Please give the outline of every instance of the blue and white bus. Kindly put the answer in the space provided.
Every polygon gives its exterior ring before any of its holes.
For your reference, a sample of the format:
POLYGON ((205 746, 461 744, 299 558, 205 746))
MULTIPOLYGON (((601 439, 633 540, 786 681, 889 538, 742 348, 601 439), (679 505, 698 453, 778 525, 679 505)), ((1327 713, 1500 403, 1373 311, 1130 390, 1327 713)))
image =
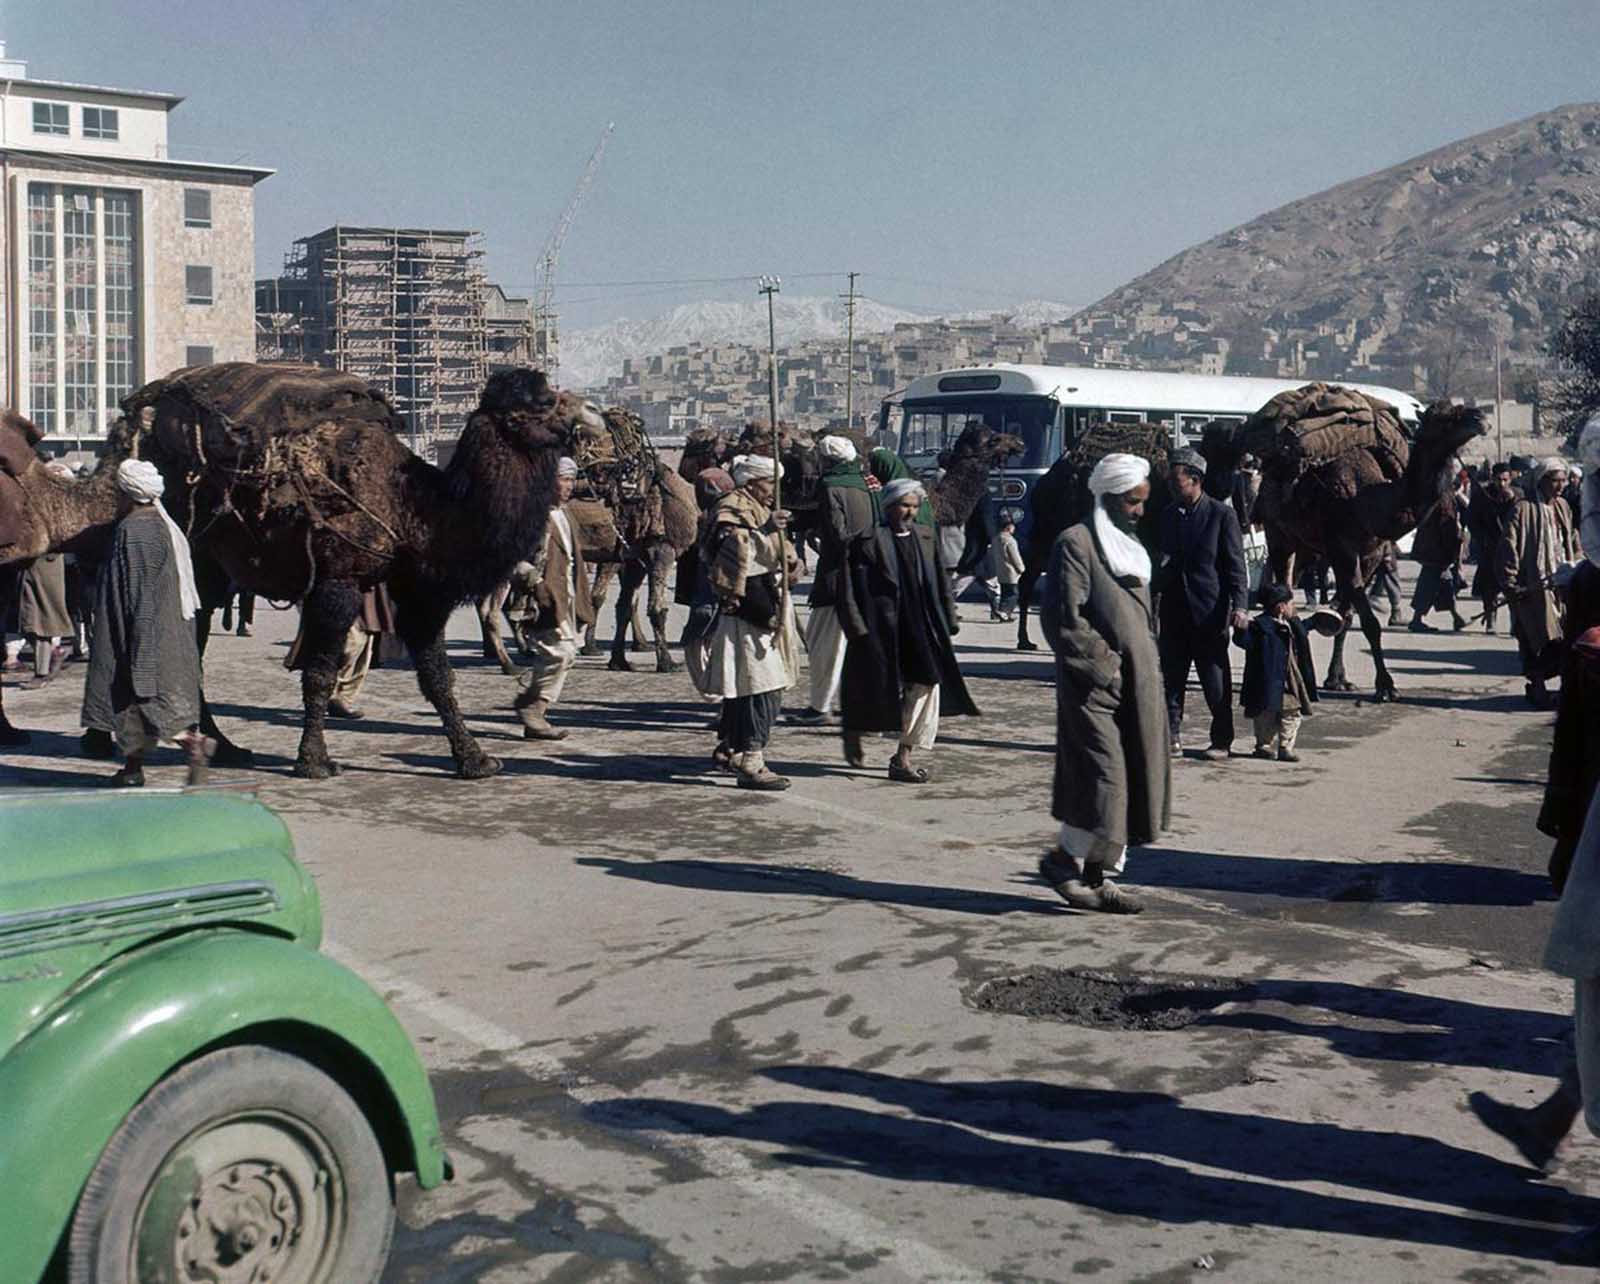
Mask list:
MULTIPOLYGON (((895 402, 886 401, 880 412, 880 432, 919 475, 935 468, 938 453, 954 443, 970 420, 980 419, 993 428, 1021 436, 1027 447, 990 478, 990 495, 1001 511, 1009 514, 1023 534, 1029 519, 1028 497, 1034 485, 1092 422, 1151 422, 1169 426, 1175 446, 1196 442, 1204 425, 1215 419, 1243 420, 1281 392, 1305 385, 1307 379, 1272 379, 1074 367, 995 364, 946 370, 913 380, 895 402)), ((1395 388, 1364 384, 1345 384, 1396 406, 1402 420, 1414 425, 1423 408, 1416 398, 1395 388)))

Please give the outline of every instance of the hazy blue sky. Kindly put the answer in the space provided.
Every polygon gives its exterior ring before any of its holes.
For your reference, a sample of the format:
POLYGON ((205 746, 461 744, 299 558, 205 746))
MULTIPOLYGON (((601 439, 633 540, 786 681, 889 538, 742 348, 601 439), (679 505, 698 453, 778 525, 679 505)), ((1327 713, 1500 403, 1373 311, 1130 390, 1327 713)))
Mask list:
POLYGON ((495 278, 523 285, 606 121, 617 130, 561 259, 563 314, 569 325, 652 315, 694 297, 747 298, 753 286, 610 285, 780 272, 786 293, 831 294, 855 268, 868 296, 916 308, 972 308, 1041 297, 1084 304, 1188 245, 1282 203, 1454 140, 1560 105, 1599 97, 1600 4, 1416 0, 1214 3, 656 3, 572 0, 568 3, 173 0, 0 0, 0 34, 38 77, 177 91, 189 99, 172 116, 174 154, 276 167, 257 193, 257 260, 263 274, 274 273, 290 241, 337 221, 483 229, 495 278))

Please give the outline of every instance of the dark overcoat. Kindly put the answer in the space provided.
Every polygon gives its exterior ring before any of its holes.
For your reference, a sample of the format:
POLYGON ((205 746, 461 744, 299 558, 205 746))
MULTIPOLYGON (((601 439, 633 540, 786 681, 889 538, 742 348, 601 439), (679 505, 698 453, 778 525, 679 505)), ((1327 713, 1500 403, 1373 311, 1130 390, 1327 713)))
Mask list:
MULTIPOLYGON (((1317 700, 1317 679, 1306 629, 1302 621, 1292 616, 1283 621, 1288 625, 1290 636, 1287 642, 1270 617, 1258 614, 1242 632, 1246 657, 1241 692, 1241 704, 1246 715, 1253 718, 1263 713, 1281 713, 1290 660, 1298 664, 1308 699, 1311 703, 1317 700)), ((1300 709, 1301 715, 1310 715, 1311 709, 1300 709)))
POLYGON ((839 580, 843 573, 850 542, 872 531, 877 523, 878 516, 872 493, 862 486, 847 485, 837 481, 830 482, 830 475, 825 474, 822 480, 822 509, 818 530, 820 547, 809 600, 811 607, 836 605, 839 592, 839 580))
POLYGON ((1202 494, 1186 515, 1175 502, 1164 508, 1158 521, 1160 560, 1153 589, 1161 597, 1163 617, 1176 615, 1202 632, 1224 632, 1230 610, 1244 611, 1248 604, 1249 587, 1239 522, 1231 505, 1202 494))
MULTIPOLYGON (((850 544, 837 604, 842 630, 847 640, 840 695, 843 725, 851 732, 897 732, 901 730, 900 605, 899 564, 892 541, 898 537, 882 525, 850 544)), ((914 523, 911 537, 917 541, 923 577, 923 593, 940 668, 940 717, 979 714, 961 675, 950 639, 952 631, 959 627, 949 582, 939 551, 936 531, 914 523)))
POLYGON ((1115 846, 1150 843, 1168 826, 1170 815, 1170 765, 1168 720, 1149 587, 1136 578, 1112 576, 1088 522, 1064 530, 1053 545, 1045 576, 1040 620, 1056 657, 1057 731, 1052 816, 1115 846))

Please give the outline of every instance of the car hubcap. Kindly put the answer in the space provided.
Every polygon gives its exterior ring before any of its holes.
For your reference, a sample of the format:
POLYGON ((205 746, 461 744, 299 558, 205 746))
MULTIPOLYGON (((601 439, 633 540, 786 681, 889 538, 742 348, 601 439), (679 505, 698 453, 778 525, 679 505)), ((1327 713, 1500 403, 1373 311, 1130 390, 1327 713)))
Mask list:
POLYGON ((254 1113, 220 1121, 185 1139, 172 1151, 140 1208, 135 1243, 136 1279, 171 1280, 178 1284, 337 1284, 332 1274, 348 1211, 342 1181, 327 1142, 303 1120, 268 1113, 254 1113))

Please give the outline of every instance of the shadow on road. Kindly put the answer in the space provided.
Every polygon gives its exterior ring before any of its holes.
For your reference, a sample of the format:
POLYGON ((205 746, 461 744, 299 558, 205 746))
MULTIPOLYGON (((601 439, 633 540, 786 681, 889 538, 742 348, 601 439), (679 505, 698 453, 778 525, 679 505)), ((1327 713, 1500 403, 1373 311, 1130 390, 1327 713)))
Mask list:
POLYGON ((1263 856, 1242 856, 1142 847, 1129 867, 1129 879, 1150 887, 1276 896, 1301 899, 1490 906, 1527 905, 1555 900, 1547 875, 1459 862, 1392 861, 1358 862, 1263 856))
POLYGON ((578 857, 574 864, 597 869, 611 876, 694 890, 764 895, 789 895, 865 901, 916 909, 934 909, 989 916, 1016 913, 1059 915, 1069 913, 1064 906, 1038 897, 1026 897, 1003 892, 886 882, 798 866, 742 861, 686 860, 634 861, 605 857, 578 857))
POLYGON ((1203 1222, 1247 1228, 1272 1227, 1368 1237, 1549 1260, 1560 1231, 1473 1216, 1579 1225, 1600 1223, 1600 1203, 1531 1181, 1531 1172, 1426 1136, 1371 1131, 1193 1108, 1168 1095, 1066 1087, 1028 1080, 938 1084, 864 1071, 794 1066, 761 1071, 771 1080, 809 1092, 851 1093, 915 1118, 801 1098, 738 1109, 665 1099, 630 1099, 588 1107, 608 1127, 665 1128, 778 1148, 777 1162, 798 1167, 852 1171, 898 1183, 934 1182, 1062 1201, 1121 1217, 1149 1218, 1164 1225, 1203 1222), (1316 1181, 1457 1205, 1461 1214, 1285 1187, 1274 1183, 1316 1181), (1057 1148, 1062 1144, 1107 1142, 1127 1154, 1057 1148), (1238 1178, 1189 1172, 1185 1162, 1236 1171, 1238 1178))

